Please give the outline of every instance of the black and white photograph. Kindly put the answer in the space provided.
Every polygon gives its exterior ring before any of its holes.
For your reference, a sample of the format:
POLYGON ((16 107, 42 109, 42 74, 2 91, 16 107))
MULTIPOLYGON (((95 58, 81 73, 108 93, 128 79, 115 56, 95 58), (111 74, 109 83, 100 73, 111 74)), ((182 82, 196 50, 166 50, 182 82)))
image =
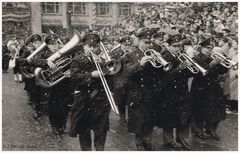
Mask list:
POLYGON ((2 29, 2 118, 2 151, 238 151, 238 12, 238 1, 188 1, 121 1, 34 1, 1 1, 2 29))

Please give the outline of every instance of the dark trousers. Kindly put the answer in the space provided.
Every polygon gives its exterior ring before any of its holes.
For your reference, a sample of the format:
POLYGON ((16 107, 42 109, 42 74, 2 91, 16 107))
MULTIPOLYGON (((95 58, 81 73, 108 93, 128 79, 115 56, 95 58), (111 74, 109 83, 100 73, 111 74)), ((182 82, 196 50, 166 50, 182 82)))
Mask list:
POLYGON ((126 119, 126 104, 124 103, 122 103, 118 105, 119 112, 121 120, 122 119, 126 119))
POLYGON ((68 108, 66 104, 65 105, 64 101, 58 101, 60 100, 56 101, 52 100, 53 101, 48 101, 48 106, 49 120, 52 128, 55 128, 57 130, 65 130, 67 121, 68 113, 68 108))
POLYGON ((149 151, 153 150, 151 142, 152 138, 151 140, 151 136, 153 129, 153 125, 151 124, 147 124, 147 123, 143 125, 143 128, 142 128, 140 133, 136 133, 135 138, 135 143, 138 151, 149 151))
MULTIPOLYGON (((81 133, 80 135, 79 133, 79 138, 80 146, 82 151, 91 151, 92 149, 91 147, 92 143, 91 134, 91 130, 89 129, 90 130, 86 130, 86 131, 81 133)), ((105 141, 106 141, 107 131, 105 131, 99 130, 103 132, 100 133, 96 131, 94 131, 94 146, 97 152, 98 151, 104 151, 105 141)))
POLYGON ((33 88, 31 92, 33 100, 33 101, 35 105, 35 111, 39 113, 40 113, 41 109, 41 103, 43 95, 43 91, 42 87, 38 86, 37 84, 34 88, 34 90, 33 88))
POLYGON ((20 65, 16 63, 15 67, 13 69, 13 74, 21 74, 20 67, 20 65))

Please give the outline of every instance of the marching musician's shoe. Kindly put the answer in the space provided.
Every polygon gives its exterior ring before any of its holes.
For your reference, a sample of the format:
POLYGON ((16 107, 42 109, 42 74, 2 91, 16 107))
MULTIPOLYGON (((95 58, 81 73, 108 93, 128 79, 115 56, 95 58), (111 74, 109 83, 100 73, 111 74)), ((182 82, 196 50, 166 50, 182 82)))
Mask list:
POLYGON ((40 116, 41 116, 37 111, 35 114, 34 112, 34 117, 36 120, 40 120, 40 116))
POLYGON ((220 139, 220 138, 215 132, 206 130, 206 135, 207 133, 210 137, 209 138, 219 141, 220 139))
POLYGON ((176 141, 182 145, 182 147, 186 150, 191 150, 191 148, 189 144, 182 138, 180 138, 178 137, 176 141))
POLYGON ((32 105, 32 101, 30 100, 28 100, 28 104, 31 105, 32 105))
POLYGON ((174 142, 170 142, 164 145, 164 146, 169 149, 172 149, 176 151, 182 151, 183 150, 182 146, 174 142))
POLYGON ((126 119, 124 118, 120 118, 120 123, 122 124, 126 123, 126 119))
POLYGON ((203 140, 208 140, 207 136, 203 134, 196 134, 195 136, 203 140))

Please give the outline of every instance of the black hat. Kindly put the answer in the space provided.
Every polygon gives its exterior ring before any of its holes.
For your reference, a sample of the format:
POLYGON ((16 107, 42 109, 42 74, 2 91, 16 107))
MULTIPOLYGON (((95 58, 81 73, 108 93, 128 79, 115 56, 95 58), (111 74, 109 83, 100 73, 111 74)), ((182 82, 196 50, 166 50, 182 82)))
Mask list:
POLYGON ((152 36, 154 39, 160 38, 163 38, 166 33, 164 32, 159 32, 155 34, 152 36))
POLYGON ((25 45, 27 46, 31 44, 32 42, 31 41, 31 37, 27 37, 25 41, 25 45))
POLYGON ((58 38, 55 34, 51 34, 49 35, 45 38, 45 43, 48 44, 54 44, 56 40, 57 42, 58 38))
POLYGON ((151 39, 153 34, 153 31, 149 29, 146 29, 137 34, 137 37, 139 37, 139 39, 151 39))
POLYGON ((70 39, 68 37, 64 36, 65 37, 61 37, 60 40, 64 43, 62 44, 67 44, 65 43, 69 42, 70 39))
POLYGON ((182 40, 182 36, 179 34, 174 34, 176 35, 172 35, 167 41, 167 43, 171 45, 172 44, 180 42, 182 40))
POLYGON ((40 35, 36 34, 34 35, 32 35, 30 39, 31 42, 40 41, 42 41, 42 37, 40 35))
POLYGON ((208 39, 205 39, 201 42, 199 44, 200 46, 205 47, 210 45, 211 43, 211 38, 206 38, 208 39))
POLYGON ((94 34, 89 34, 83 37, 83 42, 86 44, 96 44, 100 43, 100 39, 101 40, 99 36, 100 35, 94 34))
POLYGON ((119 43, 130 44, 132 44, 131 37, 130 36, 126 36, 122 38, 119 40, 119 43))

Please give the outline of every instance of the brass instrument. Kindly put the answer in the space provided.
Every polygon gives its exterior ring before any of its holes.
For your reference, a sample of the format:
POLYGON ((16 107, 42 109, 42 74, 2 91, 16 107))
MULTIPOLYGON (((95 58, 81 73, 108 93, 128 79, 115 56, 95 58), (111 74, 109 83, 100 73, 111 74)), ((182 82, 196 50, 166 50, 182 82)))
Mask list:
POLYGON ((184 53, 180 53, 180 56, 179 54, 178 58, 181 62, 188 61, 186 62, 191 64, 186 67, 194 74, 196 74, 200 72, 201 72, 204 77, 207 73, 207 72, 208 71, 203 68, 197 63, 192 60, 188 55, 184 53))
POLYGON ((114 48, 109 51, 112 52, 122 46, 121 45, 120 43, 118 44, 114 47, 114 48))
MULTIPOLYGON (((130 48, 126 50, 124 50, 120 49, 124 52, 123 53, 122 57, 125 56, 125 55, 130 53, 134 51, 130 48)), ((110 50, 110 54, 111 53, 115 50, 121 47, 121 43, 120 43, 118 44, 114 47, 114 48, 110 50)))
POLYGON ((92 52, 91 53, 92 57, 96 67, 99 73, 100 78, 103 85, 105 91, 107 95, 107 97, 109 101, 111 107, 113 111, 117 114, 119 114, 119 112, 114 100, 114 99, 108 85, 106 80, 103 74, 103 73, 102 69, 100 65, 97 61, 96 56, 95 58, 92 52))
MULTIPOLYGON (((24 66, 20 68, 21 71, 23 76, 26 78, 33 78, 34 76, 34 71, 31 67, 27 66, 24 66)), ((39 55, 40 52, 47 46, 45 42, 43 42, 35 51, 26 58, 27 62, 30 63, 35 56, 39 55)))
POLYGON ((239 69, 238 68, 238 63, 236 63, 232 61, 226 57, 219 53, 215 51, 211 51, 211 58, 214 59, 220 59, 221 61, 221 63, 220 64, 225 67, 227 68, 231 68, 232 66, 233 70, 239 69))
POLYGON ((102 52, 101 54, 104 55, 105 60, 105 64, 104 67, 109 75, 113 75, 119 72, 120 71, 122 66, 120 61, 115 59, 112 59, 109 55, 109 51, 104 45, 101 41, 100 43, 101 47, 100 48, 102 52))
MULTIPOLYGON (((58 38, 58 42, 62 45, 64 45, 62 41, 58 38)), ((49 29, 50 33, 56 35, 51 29, 49 29)))
POLYGON ((156 68, 161 68, 162 66, 164 71, 168 71, 172 68, 172 64, 171 63, 166 61, 166 60, 162 58, 161 54, 157 53, 156 51, 152 49, 148 49, 144 51, 140 48, 139 48, 144 54, 144 56, 150 57, 152 58, 148 61, 152 64, 152 66, 156 68))
POLYGON ((80 35, 78 31, 74 30, 74 34, 71 40, 64 46, 60 50, 56 52, 48 58, 47 57, 47 61, 49 61, 53 62, 56 66, 56 68, 49 68, 45 70, 42 70, 42 68, 36 68, 35 71, 36 82, 41 86, 46 88, 54 86, 58 84, 65 79, 70 72, 70 67, 72 60, 71 58, 66 57, 67 53, 73 48, 80 42, 80 35))

